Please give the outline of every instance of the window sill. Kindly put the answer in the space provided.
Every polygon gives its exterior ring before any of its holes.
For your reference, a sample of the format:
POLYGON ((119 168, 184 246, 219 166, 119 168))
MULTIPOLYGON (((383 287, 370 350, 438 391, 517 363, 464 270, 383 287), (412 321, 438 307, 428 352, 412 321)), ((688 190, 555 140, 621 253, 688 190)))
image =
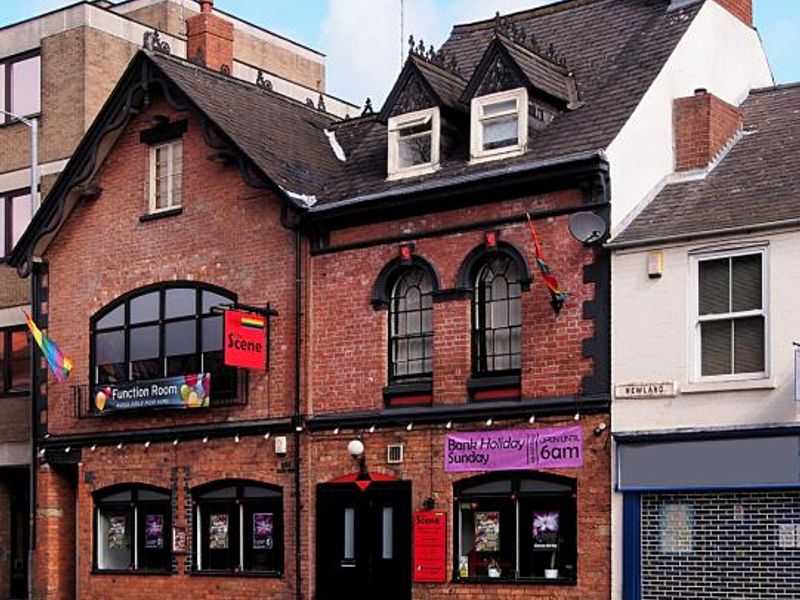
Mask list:
POLYGON ((437 164, 427 164, 416 167, 411 167, 389 173, 387 177, 387 181, 395 181, 409 178, 422 176, 434 173, 440 170, 440 164, 436 163, 437 164))
POLYGON ((479 164, 491 161, 510 158, 523 155, 527 149, 523 146, 516 146, 508 149, 493 151, 472 155, 469 162, 470 165, 479 164))
POLYGON ((141 215, 139 218, 139 222, 148 222, 161 219, 180 215, 183 211, 183 207, 179 206, 180 207, 175 207, 141 215))
POLYGON ((540 578, 528 578, 510 579, 482 577, 471 577, 467 578, 454 578, 451 583, 462 584, 480 584, 503 585, 570 585, 572 586, 577 585, 577 579, 568 577, 562 577, 550 579, 542 577, 540 578))
POLYGON ((122 570, 100 569, 93 569, 91 572, 92 575, 107 576, 171 576, 177 574, 170 570, 122 570))
POLYGON ((246 571, 232 572, 234 571, 193 570, 189 572, 190 576, 207 577, 221 577, 232 578, 236 577, 253 578, 283 578, 283 572, 268 572, 246 571))
POLYGON ((432 405, 432 395, 433 385, 431 380, 426 381, 406 382, 401 382, 393 383, 383 388, 383 396, 386 407, 391 408, 413 406, 428 406, 432 405))
MULTIPOLYGON (((24 122, 14 117, 5 117, 9 120, 5 121, 0 121, 0 129, 18 124, 27 126, 24 122)), ((32 119, 41 120, 41 114, 43 113, 39 112, 29 115, 22 115, 24 119, 34 120, 32 119)))
POLYGON ((17 398, 26 397, 30 395, 30 390, 11 390, 7 391, 0 391, 0 399, 9 398, 17 398))
POLYGON ((477 374, 472 376, 467 382, 467 390, 471 402, 478 402, 508 400, 521 400, 521 375, 517 372, 505 372, 501 374, 477 374))
POLYGON ((774 380, 769 378, 758 378, 760 379, 721 381, 695 382, 686 384, 679 390, 681 394, 692 394, 714 392, 736 391, 759 390, 766 390, 775 389, 776 385, 774 380))

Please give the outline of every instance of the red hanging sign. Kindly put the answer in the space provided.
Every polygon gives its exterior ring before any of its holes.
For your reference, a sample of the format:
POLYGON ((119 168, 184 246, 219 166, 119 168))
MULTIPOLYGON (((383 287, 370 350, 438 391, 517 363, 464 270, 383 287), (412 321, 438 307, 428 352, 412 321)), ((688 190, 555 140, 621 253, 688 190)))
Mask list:
POLYGON ((226 310, 225 315, 224 340, 224 362, 225 366, 262 370, 266 370, 267 348, 267 317, 251 313, 233 310, 226 310))
POLYGON ((437 511, 419 511, 414 514, 414 569, 413 578, 414 582, 428 583, 447 582, 447 562, 446 558, 447 546, 446 542, 447 522, 446 512, 437 511))

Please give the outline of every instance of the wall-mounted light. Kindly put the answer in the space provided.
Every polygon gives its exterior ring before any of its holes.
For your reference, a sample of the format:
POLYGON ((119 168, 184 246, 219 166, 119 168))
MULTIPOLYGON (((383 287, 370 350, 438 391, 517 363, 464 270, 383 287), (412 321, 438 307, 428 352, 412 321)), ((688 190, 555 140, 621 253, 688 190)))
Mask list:
POLYGON ((605 422, 601 422, 594 430, 594 435, 599 437, 607 428, 607 426, 605 422))

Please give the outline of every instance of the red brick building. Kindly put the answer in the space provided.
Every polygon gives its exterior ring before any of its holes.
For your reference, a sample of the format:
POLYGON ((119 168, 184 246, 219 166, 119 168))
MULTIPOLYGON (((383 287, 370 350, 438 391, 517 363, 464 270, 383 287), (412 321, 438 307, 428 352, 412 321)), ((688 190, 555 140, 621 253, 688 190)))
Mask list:
MULTIPOLYGON (((492 592, 514 597, 602 599, 610 596, 609 260, 601 245, 609 218, 608 166, 597 139, 575 137, 587 120, 583 107, 609 101, 569 63, 588 65, 579 48, 555 43, 572 31, 576 12, 568 6, 457 28, 439 53, 416 45, 382 110, 340 122, 321 110, 226 76, 224 27, 210 24, 199 65, 152 51, 137 54, 10 259, 21 274, 34 277, 34 316, 76 364, 68 386, 40 380, 35 388, 40 421, 35 598, 299 598, 469 598, 492 592), (233 369, 223 365, 223 312, 235 306, 268 320, 268 370, 233 369), (530 218, 549 266, 568 298, 550 291, 538 265, 530 218)), ((612 136, 624 115, 594 125, 612 136)))

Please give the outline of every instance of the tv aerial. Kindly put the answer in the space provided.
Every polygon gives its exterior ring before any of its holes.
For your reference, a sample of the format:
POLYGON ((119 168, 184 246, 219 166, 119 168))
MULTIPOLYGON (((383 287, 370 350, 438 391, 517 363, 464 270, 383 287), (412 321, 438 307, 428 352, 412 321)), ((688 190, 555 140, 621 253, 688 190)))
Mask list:
POLYGON ((608 226, 605 220, 594 212, 586 211, 571 214, 569 221, 569 229, 572 236, 577 240, 585 245, 590 245, 595 244, 603 240, 606 236, 608 232, 608 226))

